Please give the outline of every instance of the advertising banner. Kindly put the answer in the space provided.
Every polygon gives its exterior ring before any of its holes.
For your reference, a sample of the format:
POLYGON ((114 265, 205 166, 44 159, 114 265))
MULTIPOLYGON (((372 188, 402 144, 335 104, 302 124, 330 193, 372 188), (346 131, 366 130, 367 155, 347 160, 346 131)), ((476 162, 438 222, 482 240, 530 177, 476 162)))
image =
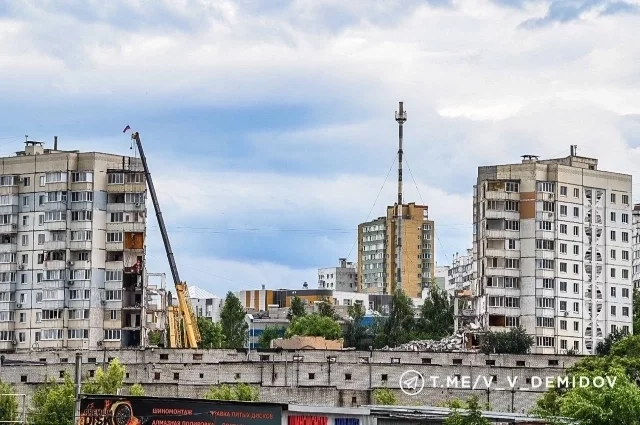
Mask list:
POLYGON ((80 417, 77 425, 227 425, 281 425, 282 406, 257 403, 225 402, 185 399, 146 397, 107 396, 88 396, 81 399, 80 417))

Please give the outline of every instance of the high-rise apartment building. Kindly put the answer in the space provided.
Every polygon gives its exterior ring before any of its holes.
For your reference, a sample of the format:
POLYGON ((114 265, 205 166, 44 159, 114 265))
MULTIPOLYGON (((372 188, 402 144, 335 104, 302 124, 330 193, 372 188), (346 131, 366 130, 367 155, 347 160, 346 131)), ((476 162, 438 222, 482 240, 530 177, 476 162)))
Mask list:
POLYGON ((41 142, 26 142, 25 150, 12 157, 1 158, 0 181, 0 351, 39 348, 59 348, 88 349, 138 346, 144 343, 147 331, 147 315, 154 316, 154 309, 164 308, 153 301, 149 306, 144 282, 146 219, 146 186, 144 173, 139 159, 95 152, 59 151, 55 141, 54 149, 44 149, 41 142))
POLYGON ((632 320, 632 282, 631 277, 632 233, 632 176, 597 170, 597 159, 576 156, 572 146, 572 155, 562 159, 540 160, 534 156, 524 156, 521 164, 478 167, 477 184, 474 188, 474 234, 478 276, 478 286, 472 290, 479 298, 477 307, 485 328, 502 331, 521 324, 535 339, 533 351, 537 353, 561 353, 571 350, 585 354, 593 352, 598 342, 614 329, 630 332, 632 320))
POLYGON ((318 289, 329 289, 346 292, 353 292, 357 291, 357 272, 356 267, 352 262, 348 262, 346 258, 339 258, 339 267, 322 268, 318 269, 318 289))
POLYGON ((640 289, 640 204, 635 204, 633 210, 632 222, 633 228, 633 243, 632 266, 632 277, 634 289, 640 289))
MULTIPOLYGON (((362 292, 372 293, 391 294, 396 286, 397 254, 396 250, 397 240, 396 230, 397 206, 388 206, 386 216, 358 225, 358 289, 362 292)), ((411 203, 403 205, 402 232, 401 238, 402 254, 401 276, 402 290, 411 298, 422 298, 422 288, 433 283, 435 268, 434 244, 435 234, 434 222, 428 219, 428 207, 411 203)))
POLYGON ((460 255, 456 253, 452 260, 452 264, 448 269, 448 280, 446 288, 449 295, 453 296, 458 291, 471 289, 475 281, 476 275, 476 264, 472 249, 468 249, 465 255, 460 255))

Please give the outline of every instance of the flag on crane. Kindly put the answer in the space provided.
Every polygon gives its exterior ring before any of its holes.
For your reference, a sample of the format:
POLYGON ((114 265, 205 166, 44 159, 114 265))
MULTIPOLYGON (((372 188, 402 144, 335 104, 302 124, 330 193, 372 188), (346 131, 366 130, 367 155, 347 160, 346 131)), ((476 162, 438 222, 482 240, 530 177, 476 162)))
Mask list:
POLYGON ((126 131, 129 130, 132 128, 128 125, 124 128, 123 133, 124 133, 128 132, 126 131))

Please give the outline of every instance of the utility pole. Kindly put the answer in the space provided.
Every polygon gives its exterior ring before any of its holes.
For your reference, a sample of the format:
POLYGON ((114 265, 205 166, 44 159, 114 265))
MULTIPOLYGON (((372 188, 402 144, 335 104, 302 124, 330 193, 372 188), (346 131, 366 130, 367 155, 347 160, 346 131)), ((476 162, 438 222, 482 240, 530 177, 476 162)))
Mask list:
POLYGON ((75 390, 75 398, 74 419, 74 423, 76 423, 80 416, 80 399, 81 377, 82 353, 76 353, 75 362, 75 372, 74 376, 75 390))
POLYGON ((402 224, 403 212, 403 201, 402 197, 403 191, 402 166, 403 148, 403 126, 407 119, 407 115, 403 107, 403 102, 399 102, 399 111, 396 111, 395 115, 395 119, 398 124, 399 132, 398 165, 398 194, 396 216, 396 289, 402 289, 402 267, 403 263, 402 252, 402 232, 403 228, 402 224))

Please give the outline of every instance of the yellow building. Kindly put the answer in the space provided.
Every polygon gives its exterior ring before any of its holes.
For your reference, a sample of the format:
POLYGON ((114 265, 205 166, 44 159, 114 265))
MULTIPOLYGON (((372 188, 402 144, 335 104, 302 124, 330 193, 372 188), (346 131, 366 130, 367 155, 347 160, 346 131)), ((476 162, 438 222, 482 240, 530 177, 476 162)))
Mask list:
MULTIPOLYGON (((358 289, 362 292, 391 294, 395 288, 397 283, 396 271, 397 265, 396 205, 387 207, 386 217, 381 217, 369 222, 358 225, 358 289)), ((402 244, 401 285, 404 292, 410 297, 421 297, 423 288, 431 283, 434 277, 435 270, 434 245, 434 222, 428 219, 428 207, 411 203, 403 205, 402 232, 401 238, 402 244)))

